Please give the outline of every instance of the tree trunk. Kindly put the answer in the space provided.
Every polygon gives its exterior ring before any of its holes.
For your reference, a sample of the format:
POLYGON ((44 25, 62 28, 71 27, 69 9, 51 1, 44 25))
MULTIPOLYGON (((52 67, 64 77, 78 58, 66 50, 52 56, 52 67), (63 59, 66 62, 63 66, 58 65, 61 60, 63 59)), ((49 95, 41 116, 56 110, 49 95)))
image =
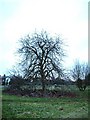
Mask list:
POLYGON ((42 80, 42 96, 46 95, 45 94, 45 82, 43 78, 42 80))

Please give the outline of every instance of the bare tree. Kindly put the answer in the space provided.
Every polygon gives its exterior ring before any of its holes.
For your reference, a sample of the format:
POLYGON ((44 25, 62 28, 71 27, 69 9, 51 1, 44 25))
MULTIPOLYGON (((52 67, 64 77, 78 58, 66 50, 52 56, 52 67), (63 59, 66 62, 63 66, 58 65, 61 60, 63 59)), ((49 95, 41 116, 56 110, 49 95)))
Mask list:
POLYGON ((65 53, 63 48, 64 44, 62 39, 58 36, 59 37, 50 37, 45 30, 40 33, 36 33, 36 32, 30 36, 31 35, 28 35, 24 38, 20 39, 20 46, 21 46, 18 50, 18 54, 19 52, 20 56, 22 59, 20 64, 21 64, 23 72, 25 78, 35 80, 38 78, 39 78, 42 84, 42 90, 45 91, 45 84, 46 80, 50 80, 54 77, 57 76, 62 76, 63 74, 62 64, 63 58, 65 55, 65 53))
POLYGON ((90 72, 90 68, 87 63, 82 63, 82 64, 78 61, 80 60, 76 60, 76 62, 75 62, 73 67, 71 71, 71 74, 74 80, 77 80, 78 78, 82 79, 86 79, 85 78, 90 72))
POLYGON ((76 61, 72 70, 71 71, 71 76, 72 76, 75 81, 76 79, 76 83, 79 89, 81 90, 85 90, 86 86, 86 76, 87 76, 89 72, 89 68, 87 64, 84 63, 82 64, 81 65, 79 61, 76 61))
POLYGON ((10 76, 14 76, 12 75, 16 76, 19 76, 21 72, 20 68, 18 68, 20 67, 16 65, 14 66, 8 71, 9 75, 10 76))

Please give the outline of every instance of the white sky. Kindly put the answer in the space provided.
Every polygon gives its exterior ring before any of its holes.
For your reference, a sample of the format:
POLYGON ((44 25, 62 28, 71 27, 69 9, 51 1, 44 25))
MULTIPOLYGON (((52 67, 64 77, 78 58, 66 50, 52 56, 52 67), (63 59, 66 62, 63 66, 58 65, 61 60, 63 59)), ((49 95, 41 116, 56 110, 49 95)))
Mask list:
POLYGON ((40 31, 43 29, 50 33, 56 34, 60 34, 63 39, 65 39, 65 41, 68 46, 67 50, 68 56, 65 60, 65 67, 69 68, 73 63, 75 59, 79 59, 81 61, 87 62, 88 60, 88 0, 0 0, 0 74, 2 75, 7 72, 7 70, 12 67, 11 66, 15 64, 16 61, 15 54, 12 54, 16 51, 17 45, 17 41, 22 37, 23 37, 29 33, 33 33, 35 30, 40 31))

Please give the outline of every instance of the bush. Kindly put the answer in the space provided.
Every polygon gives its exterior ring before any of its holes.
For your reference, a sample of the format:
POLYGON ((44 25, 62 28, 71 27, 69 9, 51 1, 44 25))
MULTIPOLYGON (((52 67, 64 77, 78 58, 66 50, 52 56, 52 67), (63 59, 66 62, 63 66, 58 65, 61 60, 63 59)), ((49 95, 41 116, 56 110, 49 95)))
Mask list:
POLYGON ((76 84, 80 91, 84 91, 85 90, 87 85, 86 84, 86 80, 81 80, 79 77, 76 82, 76 84))
POLYGON ((12 76, 9 84, 10 88, 17 89, 21 89, 19 88, 25 84, 25 79, 24 79, 20 76, 14 76, 16 75, 12 76))

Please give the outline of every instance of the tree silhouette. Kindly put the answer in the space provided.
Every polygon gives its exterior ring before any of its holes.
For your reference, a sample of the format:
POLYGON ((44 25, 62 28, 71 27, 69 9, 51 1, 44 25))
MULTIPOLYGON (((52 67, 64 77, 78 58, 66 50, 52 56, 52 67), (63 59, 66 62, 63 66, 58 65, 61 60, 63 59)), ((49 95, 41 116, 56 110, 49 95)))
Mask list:
POLYGON ((2 85, 6 85, 6 76, 5 73, 2 77, 2 85))
POLYGON ((51 80, 53 77, 58 76, 60 76, 59 77, 63 75, 63 71, 62 64, 63 58, 65 55, 64 48, 63 50, 64 45, 63 41, 59 36, 55 37, 50 37, 46 31, 41 31, 41 33, 35 33, 30 36, 31 35, 28 35, 24 38, 20 39, 20 48, 18 50, 18 54, 19 52, 21 59, 22 57, 20 64, 22 67, 23 73, 25 78, 32 80, 36 80, 40 79, 40 80, 42 84, 42 90, 45 91, 45 84, 46 80, 51 80))
POLYGON ((80 91, 84 91, 85 90, 87 85, 87 81, 86 76, 88 75, 89 69, 88 65, 83 63, 84 64, 80 64, 80 62, 78 61, 76 61, 72 70, 71 69, 71 74, 73 78, 76 82, 76 84, 80 91))

